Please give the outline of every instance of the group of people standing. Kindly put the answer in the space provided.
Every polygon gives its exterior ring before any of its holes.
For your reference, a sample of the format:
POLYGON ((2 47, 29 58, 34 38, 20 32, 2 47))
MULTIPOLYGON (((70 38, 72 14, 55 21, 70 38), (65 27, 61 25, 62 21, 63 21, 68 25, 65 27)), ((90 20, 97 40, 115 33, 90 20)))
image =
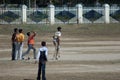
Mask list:
MULTIPOLYGON (((39 62, 38 69, 38 71, 37 80, 40 80, 41 78, 40 79, 41 75, 41 71, 42 72, 42 80, 46 80, 45 71, 46 64, 48 52, 48 48, 46 46, 46 42, 44 41, 41 42, 41 46, 38 51, 38 53, 36 56, 36 50, 34 46, 35 43, 34 38, 36 36, 36 32, 32 31, 33 32, 27 32, 28 40, 27 42, 28 48, 26 52, 22 53, 23 49, 23 44, 25 37, 25 35, 23 33, 23 29, 20 29, 14 28, 14 32, 11 39, 12 41, 12 60, 21 60, 25 58, 23 57, 29 53, 31 49, 33 49, 34 59, 36 59, 35 63, 39 62)), ((60 48, 60 43, 61 31, 61 27, 58 27, 56 32, 54 33, 53 38, 53 43, 55 47, 55 52, 53 56, 54 57, 52 58, 57 60, 60 56, 59 52, 60 48)))
POLYGON ((23 43, 25 36, 23 33, 23 31, 24 30, 20 29, 15 28, 14 31, 14 32, 11 39, 12 41, 12 60, 19 60, 17 59, 22 60, 22 55, 23 43))
POLYGON ((12 60, 23 60, 25 55, 29 53, 30 49, 33 49, 34 51, 34 59, 36 59, 36 49, 34 47, 34 38, 36 34, 35 32, 29 32, 27 33, 28 39, 28 44, 27 42, 28 46, 28 50, 24 53, 23 52, 23 48, 24 42, 23 44, 25 37, 25 36, 23 32, 23 29, 20 29, 14 28, 14 32, 11 39, 12 41, 12 60), (31 34, 32 33, 34 34, 31 34))

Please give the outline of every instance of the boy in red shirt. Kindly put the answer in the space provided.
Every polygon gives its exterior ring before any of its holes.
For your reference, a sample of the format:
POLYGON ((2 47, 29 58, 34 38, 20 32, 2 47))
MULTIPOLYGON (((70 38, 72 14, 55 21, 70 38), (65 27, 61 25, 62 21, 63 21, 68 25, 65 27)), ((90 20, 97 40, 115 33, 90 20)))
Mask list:
MULTIPOLYGON (((24 56, 28 54, 29 54, 30 50, 33 49, 34 57, 35 60, 36 58, 36 50, 34 46, 35 43, 34 38, 36 36, 36 32, 29 32, 27 33, 28 39, 28 48, 26 52, 25 53, 24 52, 22 56, 24 60, 24 56)), ((29 58, 28 57, 28 59, 29 59, 29 58)))

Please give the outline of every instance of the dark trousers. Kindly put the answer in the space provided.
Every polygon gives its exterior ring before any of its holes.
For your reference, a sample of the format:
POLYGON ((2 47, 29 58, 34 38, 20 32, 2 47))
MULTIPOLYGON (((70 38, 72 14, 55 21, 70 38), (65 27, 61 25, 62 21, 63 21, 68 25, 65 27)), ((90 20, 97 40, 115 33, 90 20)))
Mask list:
POLYGON ((13 42, 12 45, 12 60, 15 60, 17 48, 17 42, 13 42))
POLYGON ((42 80, 46 80, 45 71, 46 66, 46 62, 40 62, 39 60, 38 71, 37 80, 41 80, 41 71, 42 73, 42 80))

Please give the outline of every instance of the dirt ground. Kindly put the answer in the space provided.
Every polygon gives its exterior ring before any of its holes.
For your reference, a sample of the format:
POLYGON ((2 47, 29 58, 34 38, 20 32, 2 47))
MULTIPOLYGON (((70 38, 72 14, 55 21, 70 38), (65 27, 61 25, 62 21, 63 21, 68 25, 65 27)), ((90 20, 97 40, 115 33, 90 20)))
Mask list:
MULTIPOLYGON (((46 74, 47 80, 120 80, 120 38, 116 37, 117 38, 107 37, 102 38, 96 37, 93 39, 94 38, 84 37, 80 37, 76 38, 70 37, 72 38, 63 37, 62 39, 61 48, 61 52, 60 50, 61 56, 59 60, 53 60, 52 58, 54 51, 54 47, 52 43, 52 41, 50 38, 47 42, 47 44, 49 51, 48 60, 46 70, 46 74)), ((10 36, 0 35, 0 80, 36 80, 37 74, 38 65, 34 63, 35 60, 31 58, 33 57, 32 50, 29 55, 31 59, 29 60, 15 61, 11 61, 11 43, 9 42, 10 36)), ((40 47, 40 43, 38 39, 35 45, 37 49, 40 47)), ((26 49, 26 42, 24 45, 24 52, 26 49)))

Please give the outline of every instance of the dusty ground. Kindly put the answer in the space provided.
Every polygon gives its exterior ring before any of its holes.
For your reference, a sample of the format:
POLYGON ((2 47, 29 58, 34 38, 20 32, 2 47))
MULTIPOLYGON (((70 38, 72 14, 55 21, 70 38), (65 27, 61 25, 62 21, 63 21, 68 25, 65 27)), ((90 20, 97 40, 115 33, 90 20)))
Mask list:
MULTIPOLYGON (((69 38, 63 37, 62 40, 60 54, 61 52, 61 58, 58 60, 52 60, 52 56, 54 52, 54 47, 51 40, 48 40, 47 45, 48 43, 49 55, 49 60, 47 64, 46 72, 47 80, 120 80, 120 43, 119 38, 108 38, 98 39, 82 38, 69 38)), ((15 61, 11 61, 10 59, 12 58, 10 57, 11 51, 11 46, 9 42, 7 43, 3 43, 1 42, 5 40, 7 41, 10 37, 1 35, 0 38, 1 41, 0 46, 0 80, 36 80, 37 70, 37 64, 34 64, 34 60, 32 58, 32 51, 30 54, 31 60, 15 61)), ((39 46, 39 39, 36 43, 36 47, 38 50, 39 46)), ((26 44, 25 42, 24 51, 26 50, 26 44)))
MULTIPOLYGON (((52 60, 52 58, 54 51, 54 46, 53 46, 51 37, 52 37, 54 31, 56 30, 54 26, 48 27, 43 26, 45 27, 40 28, 39 25, 22 25, 24 29, 25 31, 34 30, 38 33, 36 37, 36 42, 35 47, 38 49, 40 47, 40 43, 43 39, 44 40, 48 43, 47 44, 49 51, 48 60, 46 70, 46 74, 47 80, 120 80, 120 31, 119 24, 112 24, 108 25, 100 24, 89 24, 87 25, 70 25, 66 26, 66 24, 63 28, 62 33, 61 52, 60 50, 61 55, 60 59, 56 61, 57 60, 52 60), (37 29, 34 27, 38 27, 37 29)), ((32 51, 31 52, 28 56, 32 57, 31 58, 28 62, 28 60, 18 61, 11 61, 11 41, 10 43, 11 33, 14 27, 18 26, 22 26, 20 25, 0 25, 0 80, 36 80, 38 65, 34 63, 32 51)), ((26 44, 26 37, 24 47, 24 52, 27 48, 26 44)))

